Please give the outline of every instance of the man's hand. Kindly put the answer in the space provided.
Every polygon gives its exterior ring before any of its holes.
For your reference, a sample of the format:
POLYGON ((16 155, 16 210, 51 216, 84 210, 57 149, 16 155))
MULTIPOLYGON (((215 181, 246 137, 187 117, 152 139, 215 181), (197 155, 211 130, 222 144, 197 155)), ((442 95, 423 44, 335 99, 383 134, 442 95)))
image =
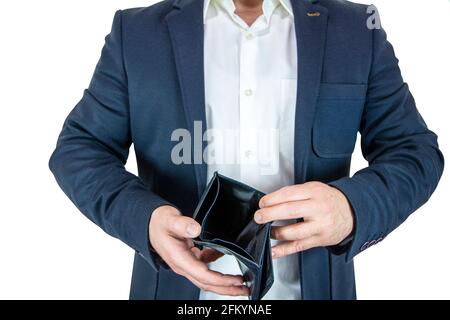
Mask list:
POLYGON ((149 233, 150 242, 153 248, 174 272, 187 278, 196 286, 205 291, 211 291, 222 295, 237 296, 241 295, 245 296, 249 296, 249 289, 243 285, 244 280, 242 276, 226 275, 208 269, 207 263, 211 262, 222 256, 222 254, 212 249, 208 249, 200 250, 194 246, 192 239, 197 237, 200 233, 201 229, 200 225, 193 219, 182 215, 176 208, 169 206, 163 206, 158 208, 154 211, 150 220, 149 233))
POLYGON ((272 239, 284 241, 272 248, 273 257, 277 258, 303 251, 316 247, 337 245, 350 235, 354 225, 352 209, 345 195, 335 188, 319 182, 309 182, 304 184, 285 187, 263 197, 260 201, 260 209, 255 214, 255 221, 261 224, 273 221, 303 218, 304 222, 295 223, 287 226, 272 226, 272 239))

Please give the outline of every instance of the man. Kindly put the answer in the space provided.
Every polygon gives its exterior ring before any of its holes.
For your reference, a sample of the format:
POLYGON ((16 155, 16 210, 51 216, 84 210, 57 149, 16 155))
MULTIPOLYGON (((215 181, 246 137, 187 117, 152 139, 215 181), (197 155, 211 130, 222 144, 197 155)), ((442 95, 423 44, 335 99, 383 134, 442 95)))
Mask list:
POLYGON ((50 167, 62 189, 82 212, 109 234, 122 240, 136 251, 130 299, 216 299, 247 296, 248 292, 232 258, 223 256, 212 250, 194 248, 192 241, 200 232, 200 227, 191 217, 208 180, 216 170, 267 193, 254 217, 257 223, 275 222, 272 233, 275 282, 265 298, 282 299, 352 299, 356 297, 352 259, 359 253, 382 240, 430 197, 442 173, 444 162, 435 134, 429 130, 417 110, 407 85, 403 82, 393 50, 381 28, 370 28, 367 6, 336 0, 167 0, 150 7, 118 11, 88 91, 66 120, 55 151, 50 160, 50 167), (184 161, 174 161, 174 149, 178 143, 176 131, 181 129, 191 134, 195 141, 210 129, 234 132, 238 141, 230 146, 239 161, 210 161, 218 155, 227 156, 229 144, 204 137, 215 150, 199 160, 195 142, 180 154, 184 161), (349 168, 358 130, 362 139, 362 151, 370 166, 349 177, 349 168), (135 146, 139 178, 124 169, 131 143, 135 146), (262 143, 270 145, 268 153, 261 152, 256 132, 274 132, 262 143), (272 158, 269 171, 263 161, 272 158))

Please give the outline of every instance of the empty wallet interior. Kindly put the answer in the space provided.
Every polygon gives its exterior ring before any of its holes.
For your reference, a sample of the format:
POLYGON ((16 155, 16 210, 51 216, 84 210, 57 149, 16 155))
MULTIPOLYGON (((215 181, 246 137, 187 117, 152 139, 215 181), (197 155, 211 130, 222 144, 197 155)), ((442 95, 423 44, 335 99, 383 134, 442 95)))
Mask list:
POLYGON ((215 175, 203 200, 201 206, 197 208, 195 218, 202 226, 202 232, 200 236, 200 240, 213 242, 218 245, 229 249, 251 261, 260 265, 264 250, 267 241, 266 236, 267 229, 264 225, 260 225, 255 222, 253 218, 254 214, 259 207, 259 201, 264 194, 238 182, 228 179, 224 179, 219 175, 215 175))

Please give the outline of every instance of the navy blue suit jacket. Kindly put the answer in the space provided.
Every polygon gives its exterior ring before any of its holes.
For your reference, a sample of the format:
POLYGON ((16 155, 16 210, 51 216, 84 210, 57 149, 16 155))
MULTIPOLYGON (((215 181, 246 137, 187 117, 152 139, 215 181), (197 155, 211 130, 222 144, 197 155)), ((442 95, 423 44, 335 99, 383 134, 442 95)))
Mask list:
MULTIPOLYGON (((186 279, 160 266, 149 246, 148 227, 153 209, 168 203, 177 207, 186 215, 191 215, 206 184, 206 165, 175 165, 171 160, 171 150, 176 143, 170 139, 173 129, 184 128, 193 131, 193 121, 205 121, 203 29, 203 0, 166 0, 150 7, 126 10, 117 13, 91 82, 83 97, 67 118, 50 161, 50 167, 62 189, 78 208, 91 220, 112 236, 120 239, 136 251, 130 298, 135 299, 198 299, 199 290, 186 279), (135 148, 140 177, 127 172, 124 168, 132 142, 135 148)), ((354 210, 356 221, 353 240, 346 246, 338 248, 316 248, 299 254, 303 299, 352 299, 356 297, 352 259, 361 251, 380 241, 403 222, 410 214, 426 202, 437 185, 443 170, 443 157, 438 148, 436 135, 429 130, 416 108, 413 98, 402 78, 394 52, 383 29, 367 29, 367 6, 332 0, 292 0, 298 44, 298 87, 295 140, 295 183, 315 180, 331 184, 342 191, 348 198, 354 210), (362 151, 370 166, 349 177, 349 168, 358 130, 362 138, 362 151), (313 11, 321 15, 306 15, 313 11)))

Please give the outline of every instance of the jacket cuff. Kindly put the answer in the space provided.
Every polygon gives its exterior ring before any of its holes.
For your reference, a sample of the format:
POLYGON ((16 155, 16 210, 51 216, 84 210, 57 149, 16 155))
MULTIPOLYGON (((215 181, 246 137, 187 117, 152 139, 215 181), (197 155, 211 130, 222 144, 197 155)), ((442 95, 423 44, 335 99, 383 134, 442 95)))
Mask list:
POLYGON ((351 246, 354 238, 354 236, 353 231, 349 236, 340 243, 336 245, 327 247, 328 251, 329 249, 331 253, 335 255, 342 255, 346 253, 347 253, 351 246))
POLYGON ((167 266, 157 253, 151 246, 149 239, 149 226, 152 213, 158 208, 165 205, 174 206, 165 200, 154 194, 148 193, 146 198, 140 201, 136 201, 134 209, 136 220, 136 233, 134 236, 136 245, 135 249, 138 255, 146 261, 157 272, 161 266, 165 267, 167 266))
POLYGON ((354 228, 352 234, 339 245, 329 248, 332 253, 337 255, 346 254, 345 258, 346 262, 351 261, 357 254, 361 252, 361 244, 365 242, 364 240, 367 233, 367 216, 369 212, 362 195, 363 189, 361 185, 355 180, 349 177, 345 177, 329 183, 327 184, 338 189, 346 196, 353 210, 354 220, 354 228))

